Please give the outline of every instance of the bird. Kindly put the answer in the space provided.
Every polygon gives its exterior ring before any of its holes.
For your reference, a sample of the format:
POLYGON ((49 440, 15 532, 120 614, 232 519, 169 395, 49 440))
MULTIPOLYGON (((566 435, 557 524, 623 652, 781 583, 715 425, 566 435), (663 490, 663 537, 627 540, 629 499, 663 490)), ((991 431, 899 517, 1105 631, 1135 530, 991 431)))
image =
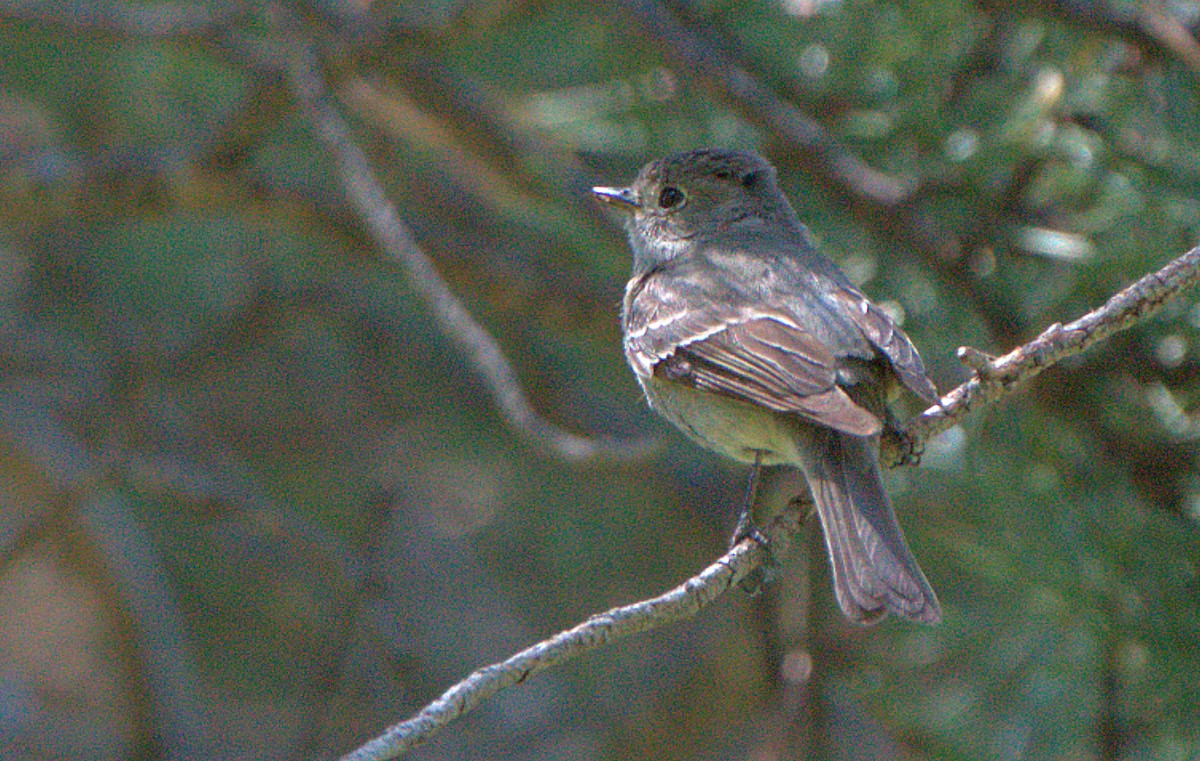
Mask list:
MULTIPOLYGON (((903 388, 925 402, 937 403, 938 394, 913 343, 887 313, 868 299, 831 260, 823 256, 778 185, 775 169, 758 154, 724 149, 700 149, 673 154, 645 165, 629 187, 593 187, 594 196, 622 215, 633 255, 632 275, 626 286, 621 317, 624 353, 651 407, 700 445, 752 466, 751 496, 760 466, 793 466, 803 472, 823 529, 837 602, 850 621, 873 625, 889 613, 918 622, 934 624, 942 619, 939 601, 908 546, 881 478, 878 447, 885 427, 893 424, 889 405, 903 388)), ((733 541, 758 533, 746 504, 733 541)))

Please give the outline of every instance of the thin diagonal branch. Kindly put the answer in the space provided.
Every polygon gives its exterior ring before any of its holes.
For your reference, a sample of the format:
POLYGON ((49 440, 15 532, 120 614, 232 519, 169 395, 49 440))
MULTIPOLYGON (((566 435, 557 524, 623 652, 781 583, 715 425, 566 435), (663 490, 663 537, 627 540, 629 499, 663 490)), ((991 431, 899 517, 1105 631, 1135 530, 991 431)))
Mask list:
POLYGON ((959 348, 959 358, 975 370, 976 375, 943 397, 939 406, 932 407, 910 421, 903 430, 918 450, 923 442, 958 423, 977 406, 994 402, 1011 394, 1020 385, 1066 358, 1080 353, 1117 332, 1127 329, 1154 313, 1184 290, 1200 281, 1200 245, 1172 261, 1158 271, 1146 275, 1110 298, 1104 305, 1065 325, 1056 322, 1033 340, 997 359, 967 347, 959 348))
MULTIPOLYGON (((691 617, 762 566, 769 556, 764 547, 747 538, 705 570, 664 595, 596 615, 577 626, 529 648, 500 663, 482 668, 452 687, 410 719, 386 730, 382 735, 343 757, 341 761, 379 761, 394 758, 422 743, 502 689, 518 684, 532 675, 621 638, 691 617)), ((960 349, 959 355, 976 369, 977 375, 944 396, 941 403, 913 419, 904 431, 915 446, 956 424, 976 408, 1012 394, 1018 386, 1052 366, 1145 319, 1200 279, 1200 247, 1196 247, 1156 272, 1143 277, 1108 300, 1105 305, 1064 326, 1056 323, 1030 342, 995 360, 969 348, 960 349)), ((779 516, 766 528, 773 556, 781 557, 799 524, 798 510, 791 509, 779 516)))
MULTIPOLYGON (((468 713, 486 699, 501 690, 521 683, 535 674, 599 648, 615 640, 693 617, 761 566, 768 558, 766 547, 753 539, 745 539, 699 574, 660 596, 594 615, 582 623, 534 645, 501 662, 483 667, 452 687, 410 719, 387 729, 382 735, 342 757, 341 761, 378 761, 394 758, 430 739, 448 724, 468 713)), ((799 524, 799 510, 788 510, 777 518, 765 529, 772 542, 772 554, 779 556, 799 524)))
POLYGON ((601 437, 591 438, 570 433, 539 416, 527 399, 513 368, 493 337, 480 325, 442 279, 428 255, 419 247, 375 176, 363 151, 351 139, 348 125, 331 102, 312 50, 304 49, 298 35, 293 35, 296 49, 290 59, 289 82, 317 134, 335 160, 346 193, 379 247, 407 270, 418 291, 430 306, 442 330, 460 349, 490 387, 500 411, 513 428, 556 455, 571 461, 599 459, 639 459, 656 445, 653 441, 601 437))

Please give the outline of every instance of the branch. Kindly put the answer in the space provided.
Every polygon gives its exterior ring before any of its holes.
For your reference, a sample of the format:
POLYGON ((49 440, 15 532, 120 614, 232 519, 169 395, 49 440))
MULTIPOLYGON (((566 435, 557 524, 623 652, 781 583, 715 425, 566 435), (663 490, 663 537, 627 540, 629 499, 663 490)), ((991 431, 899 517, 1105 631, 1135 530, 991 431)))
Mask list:
POLYGON ((503 417, 518 432, 557 456, 573 461, 600 459, 636 460, 643 457, 657 444, 651 440, 629 440, 613 437, 590 438, 573 434, 546 420, 534 410, 521 387, 515 371, 494 338, 474 318, 441 277, 427 254, 421 249, 373 173, 366 155, 351 139, 348 124, 330 101, 312 49, 305 46, 298 34, 293 34, 288 80, 313 129, 335 161, 346 194, 380 249, 406 269, 419 293, 426 300, 444 334, 458 346, 489 387, 503 417))
POLYGON ((793 506, 774 519, 765 529, 771 549, 753 539, 743 540, 698 575, 660 596, 591 616, 581 624, 534 645, 501 662, 483 667, 452 687, 410 719, 387 729, 382 735, 342 757, 341 761, 380 761, 394 758, 429 740, 448 724, 464 715, 502 689, 522 683, 530 676, 599 648, 612 641, 693 617, 764 565, 770 557, 781 557, 799 526, 801 511, 793 506))
POLYGON ((958 350, 959 359, 975 371, 975 376, 944 396, 938 406, 932 407, 910 421, 902 430, 917 451, 926 440, 956 425, 977 405, 991 403, 1010 395, 1016 387, 1066 358, 1080 353, 1115 333, 1126 329, 1154 313, 1188 287, 1200 281, 1200 245, 1153 273, 1148 274, 1110 298, 1103 306, 1066 325, 1056 322, 1035 339, 999 358, 994 358, 967 346, 958 350))
MULTIPOLYGON (((502 662, 479 669, 408 720, 389 728, 382 735, 343 757, 340 761, 378 761, 394 758, 424 742, 500 690, 523 682, 528 677, 621 638, 691 617, 763 566, 770 557, 782 558, 800 522, 799 512, 795 504, 765 527, 771 550, 749 538, 741 542, 701 573, 662 596, 598 614, 575 627, 532 646, 502 662)), ((913 419, 902 431, 917 450, 929 438, 953 426, 974 409, 1010 395, 1017 386, 1068 357, 1076 355, 1109 336, 1146 318, 1200 279, 1200 245, 1154 273, 1145 276, 1112 297, 1105 305, 1064 326, 1057 322, 1032 341, 997 359, 965 346, 958 351, 961 359, 975 369, 977 375, 943 397, 940 403, 913 419)))

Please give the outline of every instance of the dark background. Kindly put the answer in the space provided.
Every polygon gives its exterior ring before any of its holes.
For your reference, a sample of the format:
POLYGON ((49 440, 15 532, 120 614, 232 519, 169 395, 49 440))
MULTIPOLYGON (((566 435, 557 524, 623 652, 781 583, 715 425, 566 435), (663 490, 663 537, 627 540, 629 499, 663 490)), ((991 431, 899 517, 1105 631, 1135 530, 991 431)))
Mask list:
MULTIPOLYGON (((905 325, 943 391, 967 377, 953 356, 960 344, 1000 353, 1086 311, 1200 241, 1200 48, 1187 25, 1200 16, 1197 2, 663 2, 298 2, 291 4, 0 3, 0 755, 7 759, 311 759, 341 754, 407 716, 466 674, 608 607, 662 593, 720 555, 747 473, 690 444, 647 410, 620 353, 618 307, 630 260, 622 233, 587 196, 591 184, 625 184, 643 162, 675 150, 714 145, 758 150, 779 167, 782 185, 829 255, 905 325), (659 438, 658 449, 632 461, 566 462, 506 424, 484 384, 405 273, 371 238, 286 72, 309 52, 392 201, 455 294, 496 338, 537 410, 574 433, 659 438)), ((1151 320, 1051 372, 931 443, 921 466, 888 474, 905 532, 946 609, 937 628, 896 621, 856 629, 836 612, 815 525, 763 596, 732 592, 693 621, 621 642, 503 693, 411 755, 415 759, 1190 759, 1200 756, 1200 422, 1195 415, 1200 308, 1190 293, 1151 320)), ((792 473, 768 480, 763 498, 776 506, 803 488, 792 473)))

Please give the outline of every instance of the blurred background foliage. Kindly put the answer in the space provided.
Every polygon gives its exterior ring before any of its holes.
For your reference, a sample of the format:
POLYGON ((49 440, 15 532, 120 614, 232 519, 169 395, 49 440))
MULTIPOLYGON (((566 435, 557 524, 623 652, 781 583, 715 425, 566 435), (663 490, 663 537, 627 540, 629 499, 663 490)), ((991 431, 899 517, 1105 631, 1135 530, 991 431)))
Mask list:
MULTIPOLYGON (((1002 352, 1097 305, 1119 288, 1200 242, 1200 3, 1151 0, 916 0, 481 1, 198 3, 3 0, 0 18, 0 753, 6 759, 331 758, 410 714, 462 676, 607 607, 659 594, 721 554, 746 472, 693 446, 646 411, 620 353, 617 311, 629 261, 622 233, 588 198, 589 185, 626 183, 644 161, 680 149, 714 145, 759 150, 779 166, 782 184, 829 254, 905 325, 944 391, 965 379, 956 346, 1002 352), (420 286, 373 239, 288 72, 308 56, 376 176, 449 287, 496 338, 537 410, 571 432, 660 440, 652 454, 627 460, 568 462, 504 423, 490 390, 422 298, 420 286)), ((931 443, 921 467, 888 474, 904 527, 947 612, 943 625, 853 628, 835 610, 815 525, 763 596, 733 593, 693 621, 614 646, 499 695, 412 758, 615 759, 1200 759, 1200 418, 1200 308, 1191 294, 1147 322, 1051 373, 931 443)), ((777 506, 804 488, 794 473, 772 473, 764 498, 777 506)))

